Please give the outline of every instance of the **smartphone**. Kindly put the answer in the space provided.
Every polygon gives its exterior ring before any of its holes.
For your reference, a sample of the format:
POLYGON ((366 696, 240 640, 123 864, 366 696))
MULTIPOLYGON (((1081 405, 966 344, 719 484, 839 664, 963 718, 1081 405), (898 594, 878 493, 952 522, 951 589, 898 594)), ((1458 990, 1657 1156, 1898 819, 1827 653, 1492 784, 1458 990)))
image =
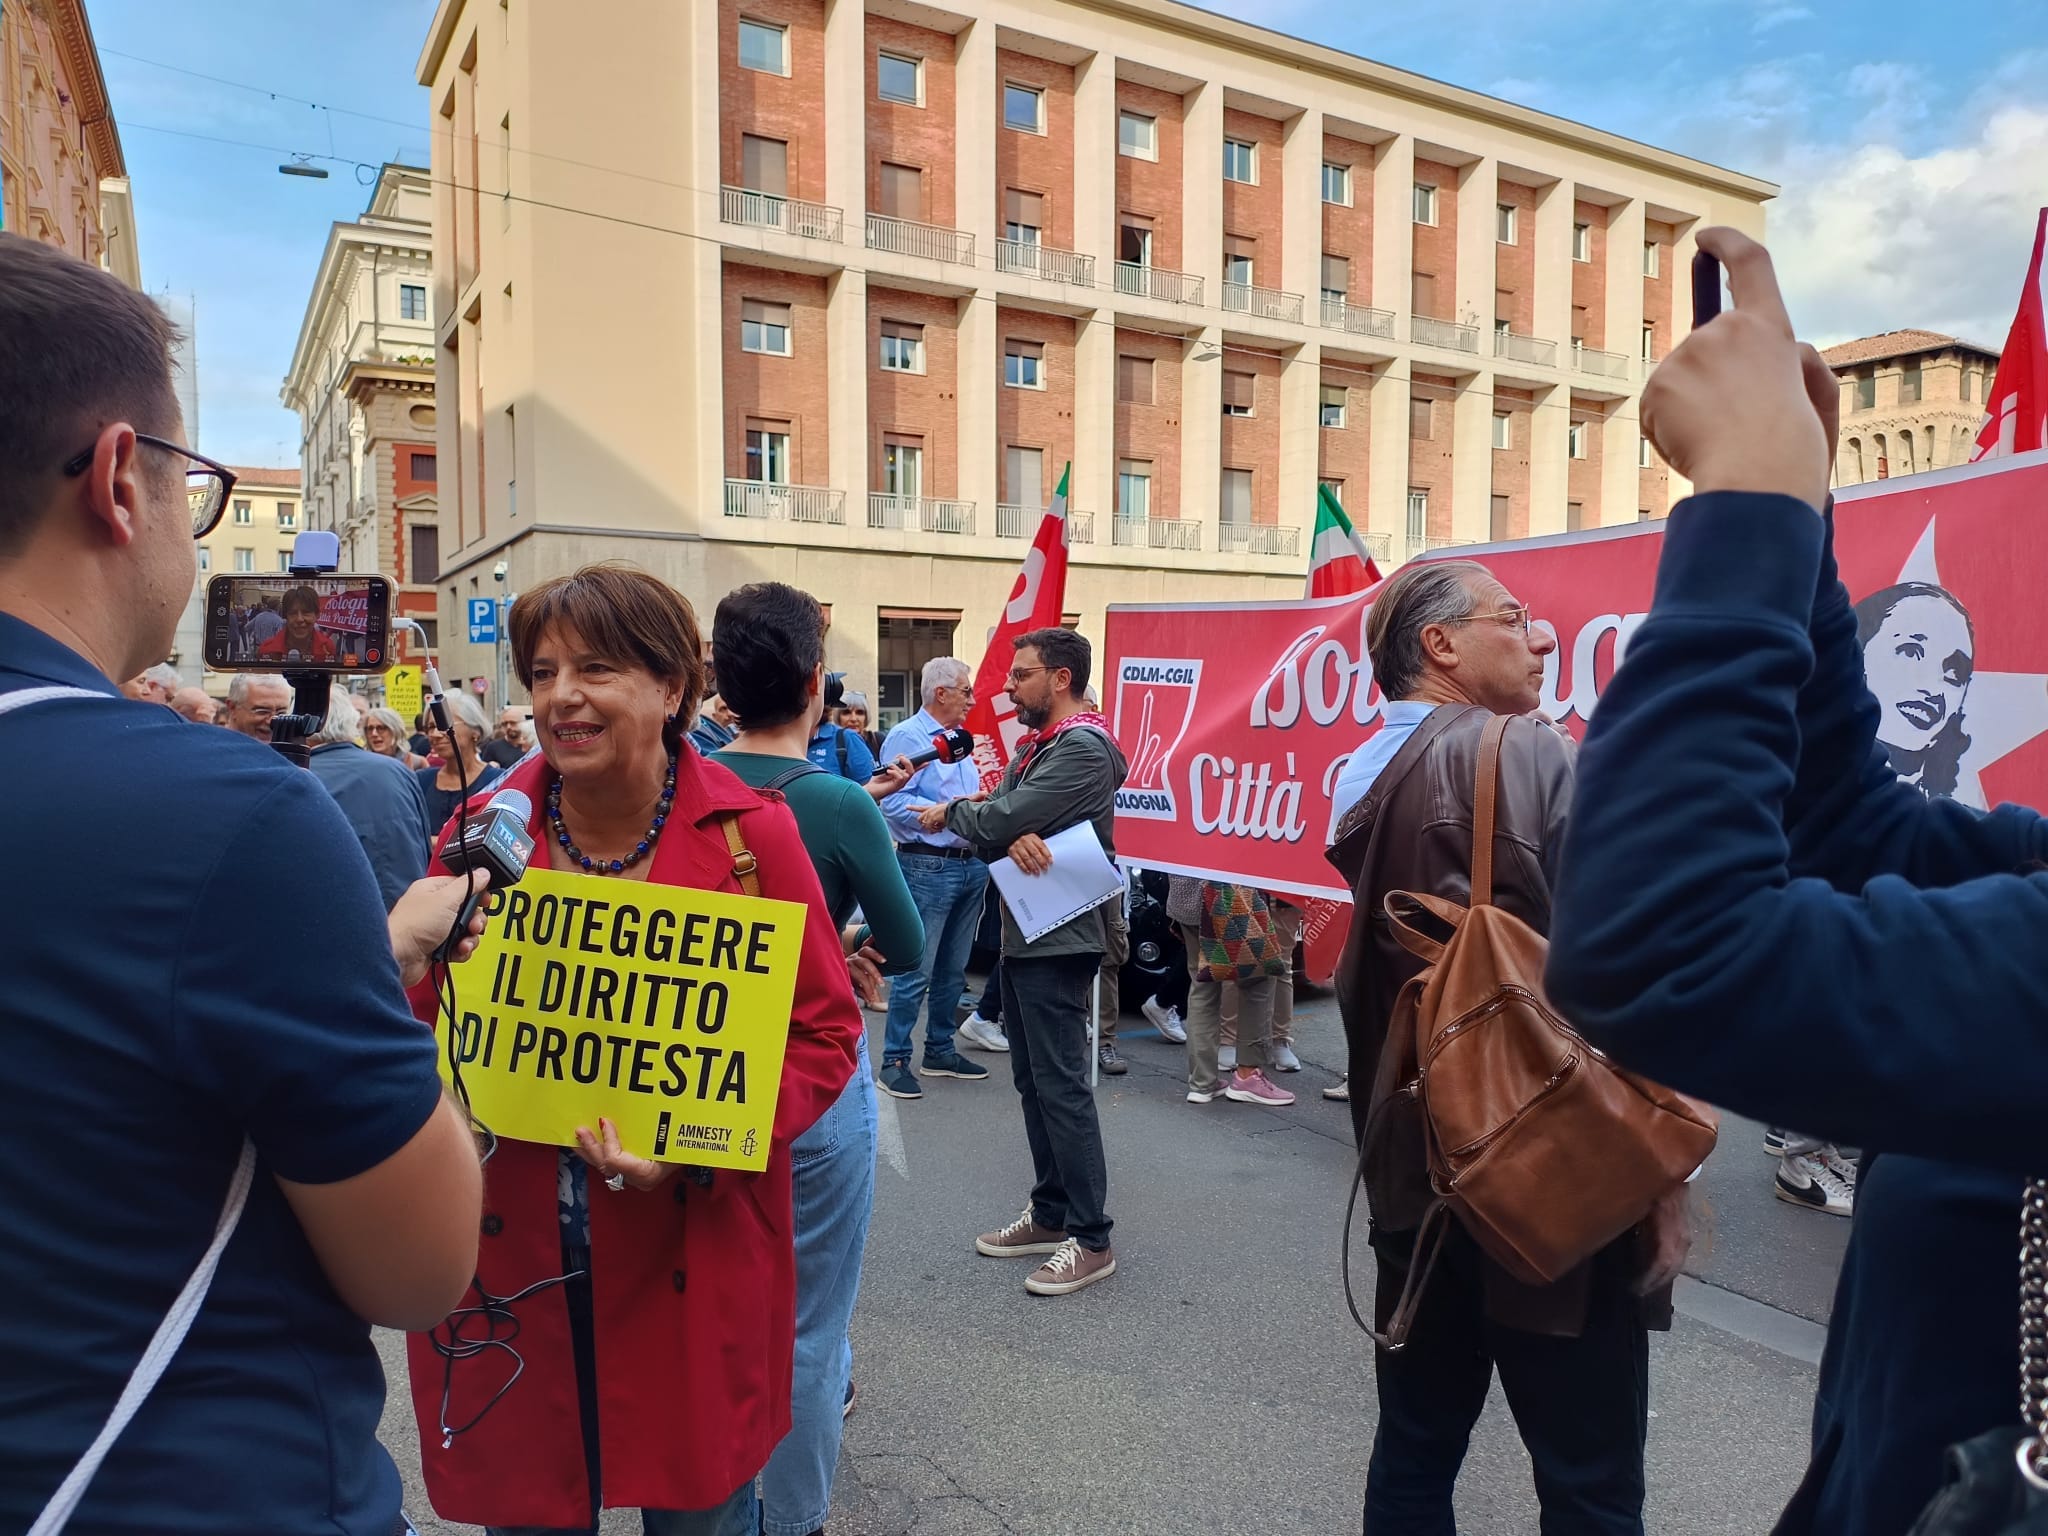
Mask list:
POLYGON ((389 625, 392 589, 389 579, 375 573, 333 573, 320 576, 231 574, 211 576, 206 589, 204 661, 211 670, 234 672, 311 671, 333 673, 381 671, 391 664, 389 625))
POLYGON ((1723 308, 1723 275, 1721 262, 1702 249, 1694 254, 1691 269, 1692 304, 1692 328, 1697 329, 1717 317, 1723 308))

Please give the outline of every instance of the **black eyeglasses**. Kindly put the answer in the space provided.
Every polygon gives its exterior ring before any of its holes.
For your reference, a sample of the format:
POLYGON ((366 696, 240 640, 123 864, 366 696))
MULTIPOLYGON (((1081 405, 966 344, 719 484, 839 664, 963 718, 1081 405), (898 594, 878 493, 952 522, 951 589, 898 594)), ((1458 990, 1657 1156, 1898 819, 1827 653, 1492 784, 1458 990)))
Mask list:
MULTIPOLYGON (((181 445, 143 433, 136 433, 136 440, 151 447, 182 456, 193 462, 187 473, 187 493, 195 540, 203 538, 219 524, 236 480, 234 472, 222 464, 181 445)), ((75 477, 83 473, 92 462, 96 443, 65 463, 61 470, 66 477, 75 477)))

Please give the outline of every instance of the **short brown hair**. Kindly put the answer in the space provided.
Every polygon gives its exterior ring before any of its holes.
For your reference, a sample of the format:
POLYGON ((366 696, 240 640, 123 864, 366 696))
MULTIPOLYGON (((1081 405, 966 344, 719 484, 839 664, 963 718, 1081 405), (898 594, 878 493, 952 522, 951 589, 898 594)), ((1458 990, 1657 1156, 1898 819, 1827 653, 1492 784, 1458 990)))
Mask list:
POLYGON ((1092 648, 1085 637, 1063 627, 1046 627, 1026 632, 1015 637, 1012 645, 1015 650, 1031 648, 1037 651, 1042 663, 1050 669, 1067 669, 1070 673, 1069 693, 1077 700, 1085 695, 1092 671, 1092 648))
POLYGON ((111 421, 126 420, 139 430, 161 436, 171 431, 179 413, 171 378, 171 349, 178 332, 157 304, 112 276, 62 252, 18 234, 0 233, 0 557, 18 553, 27 543, 48 493, 42 488, 111 421))
POLYGON ((552 628, 572 630, 599 655, 615 663, 638 666, 683 689, 676 719, 663 733, 674 751, 694 720, 704 692, 706 674, 701 634, 692 605, 672 587, 648 573, 620 563, 588 565, 571 574, 554 578, 521 595, 512 605, 507 619, 515 671, 522 685, 531 690, 534 653, 542 637, 552 628))

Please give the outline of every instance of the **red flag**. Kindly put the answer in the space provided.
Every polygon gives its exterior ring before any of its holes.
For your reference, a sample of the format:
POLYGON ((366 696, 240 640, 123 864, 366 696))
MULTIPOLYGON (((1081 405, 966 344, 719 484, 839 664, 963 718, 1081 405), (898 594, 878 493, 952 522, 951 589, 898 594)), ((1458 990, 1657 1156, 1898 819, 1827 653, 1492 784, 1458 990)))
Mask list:
POLYGON ((975 701, 965 724, 976 740, 975 757, 984 789, 994 789, 1027 729, 1017 717, 1005 686, 1014 655, 1013 637, 1037 629, 1061 624, 1068 559, 1068 465, 1026 556, 975 679, 975 701))
POLYGON ((2025 286, 1987 400, 1987 418, 1979 432, 1973 461, 2021 453, 2048 446, 2048 320, 2044 320, 2042 281, 2044 241, 2048 241, 2048 209, 2042 209, 2025 286))

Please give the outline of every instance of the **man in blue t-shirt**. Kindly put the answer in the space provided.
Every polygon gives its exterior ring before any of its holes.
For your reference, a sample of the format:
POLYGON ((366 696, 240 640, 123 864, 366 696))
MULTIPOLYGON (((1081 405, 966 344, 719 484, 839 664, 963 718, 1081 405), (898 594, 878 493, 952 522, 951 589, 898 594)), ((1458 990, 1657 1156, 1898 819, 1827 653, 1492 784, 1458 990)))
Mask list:
POLYGON ((422 882, 386 917, 362 849, 317 779, 234 731, 193 731, 169 711, 122 700, 114 684, 167 654, 196 573, 193 541, 216 524, 229 487, 223 471, 185 451, 168 358, 174 329, 150 300, 54 249, 0 232, 0 761, 7 763, 7 857, 0 926, 10 937, 0 1017, 9 1068, 0 1078, 0 1296, 0 1531, 28 1528, 91 1445, 215 1232, 246 1141, 255 1151, 253 1186, 188 1334, 85 1488, 70 1529, 103 1533, 390 1536, 401 1520, 399 1475, 375 1438, 385 1389, 369 1326, 428 1327, 459 1301, 474 1271, 482 1175, 465 1119, 441 1093, 432 1038, 408 1013, 400 983, 424 975, 427 949, 450 926, 466 880, 422 882))

